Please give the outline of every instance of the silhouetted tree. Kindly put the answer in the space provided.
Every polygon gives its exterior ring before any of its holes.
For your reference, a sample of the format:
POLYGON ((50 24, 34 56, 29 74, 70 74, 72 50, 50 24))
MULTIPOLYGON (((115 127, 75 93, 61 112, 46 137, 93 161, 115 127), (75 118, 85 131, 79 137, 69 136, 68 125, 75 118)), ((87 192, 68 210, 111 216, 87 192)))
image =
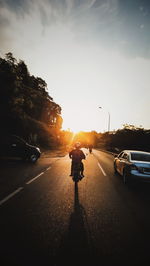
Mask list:
POLYGON ((128 124, 124 124, 122 129, 119 129, 115 132, 103 133, 101 136, 99 143, 99 147, 101 147, 105 148, 109 150, 115 151, 115 149, 121 150, 124 149, 128 149, 143 150, 150 151, 150 130, 147 130, 140 126, 140 127, 128 124))
MULTIPOLYGON (((18 61, 14 58, 12 53, 7 53, 5 58, 0 58, 0 119, 2 131, 1 133, 17 133, 21 136, 29 136, 33 133, 38 135, 45 130, 47 135, 53 135, 61 129, 62 122, 61 113, 61 107, 53 101, 53 98, 49 95, 46 82, 42 78, 31 75, 28 70, 27 66, 24 61, 20 60, 18 61), (40 125, 42 129, 40 132, 39 130, 40 125)), ((38 138, 42 140, 42 135, 38 138)))

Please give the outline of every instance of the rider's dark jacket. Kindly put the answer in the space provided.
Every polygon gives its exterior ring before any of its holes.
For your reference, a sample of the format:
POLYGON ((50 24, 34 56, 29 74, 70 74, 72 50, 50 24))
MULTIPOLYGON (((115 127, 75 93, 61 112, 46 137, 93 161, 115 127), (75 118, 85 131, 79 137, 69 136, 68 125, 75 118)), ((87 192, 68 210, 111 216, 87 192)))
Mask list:
POLYGON ((78 163, 82 161, 82 159, 85 159, 85 155, 82 150, 78 149, 76 149, 72 150, 69 154, 70 159, 71 158, 73 163, 78 163))

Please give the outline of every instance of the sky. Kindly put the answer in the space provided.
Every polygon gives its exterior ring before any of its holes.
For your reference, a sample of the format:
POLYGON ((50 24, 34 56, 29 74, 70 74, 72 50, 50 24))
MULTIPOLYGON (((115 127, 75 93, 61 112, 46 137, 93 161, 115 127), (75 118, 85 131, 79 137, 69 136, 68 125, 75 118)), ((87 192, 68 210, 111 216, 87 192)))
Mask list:
POLYGON ((62 109, 63 125, 63 129, 69 129, 75 132, 80 131, 91 131, 104 132, 108 130, 109 117, 110 115, 110 130, 116 130, 123 127, 124 124, 130 124, 150 129, 150 121, 149 117, 150 109, 150 0, 38 0, 0 0, 0 56, 4 57, 5 53, 12 52, 16 59, 24 60, 28 67, 30 74, 40 77, 46 81, 49 93, 62 109))

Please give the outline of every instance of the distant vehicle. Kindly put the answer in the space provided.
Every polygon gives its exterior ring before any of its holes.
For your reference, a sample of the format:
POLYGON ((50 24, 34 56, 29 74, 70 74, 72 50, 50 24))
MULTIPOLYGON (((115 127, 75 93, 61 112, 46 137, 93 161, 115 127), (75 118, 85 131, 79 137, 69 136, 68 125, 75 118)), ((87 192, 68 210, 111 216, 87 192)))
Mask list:
POLYGON ((6 137, 5 137, 0 140, 0 156, 2 157, 21 158, 21 159, 30 161, 30 162, 34 163, 37 161, 41 154, 41 152, 39 148, 35 146, 28 144, 26 141, 19 137, 14 135, 6 137))
POLYGON ((123 179, 124 185, 132 180, 137 180, 141 181, 150 182, 150 152, 139 151, 133 150, 123 150, 119 155, 115 156, 114 161, 114 168, 115 172, 120 174, 122 177, 123 175, 123 179))

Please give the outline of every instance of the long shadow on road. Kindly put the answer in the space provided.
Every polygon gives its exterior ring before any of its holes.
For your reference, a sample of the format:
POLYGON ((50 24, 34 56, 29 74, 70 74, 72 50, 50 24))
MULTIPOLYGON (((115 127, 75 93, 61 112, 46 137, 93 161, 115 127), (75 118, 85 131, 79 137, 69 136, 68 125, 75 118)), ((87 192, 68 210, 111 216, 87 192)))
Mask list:
POLYGON ((85 210, 79 201, 78 184, 79 183, 75 182, 74 193, 74 210, 70 217, 69 228, 68 226, 68 231, 61 244, 58 255, 59 258, 56 265, 93 265, 93 260, 92 258, 94 254, 93 253, 93 248, 91 236, 88 224, 85 210))

